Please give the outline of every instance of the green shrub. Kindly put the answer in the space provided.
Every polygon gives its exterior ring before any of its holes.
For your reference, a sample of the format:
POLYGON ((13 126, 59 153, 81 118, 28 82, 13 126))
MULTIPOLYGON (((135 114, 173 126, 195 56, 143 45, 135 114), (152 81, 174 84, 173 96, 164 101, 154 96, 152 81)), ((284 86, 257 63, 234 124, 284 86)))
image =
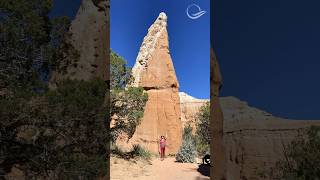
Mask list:
POLYGON ((210 105, 208 101, 206 104, 202 106, 197 114, 197 122, 196 127, 197 125, 196 136, 196 148, 199 155, 202 156, 210 151, 210 123, 209 125, 210 119, 210 105))
POLYGON ((123 151, 123 150, 116 145, 112 143, 111 148, 110 146, 111 153, 117 155, 122 156, 126 153, 124 152, 123 151))
POLYGON ((131 78, 134 78, 131 75, 131 68, 127 67, 127 61, 122 57, 111 49, 110 52, 110 77, 111 77, 110 81, 111 89, 124 89, 125 87, 129 82, 131 78))
POLYGON ((202 106, 197 114, 197 128, 196 133, 199 137, 202 142, 205 143, 209 144, 210 142, 210 123, 210 104, 208 101, 206 104, 202 106))
POLYGON ((196 152, 195 139, 193 135, 192 134, 192 127, 190 126, 186 126, 184 129, 183 137, 183 141, 181 146, 177 154, 176 155, 176 161, 178 162, 187 163, 191 163, 195 162, 196 152))
POLYGON ((199 156, 201 156, 201 157, 205 155, 210 153, 210 148, 209 144, 196 143, 196 148, 199 156))
POLYGON ((122 57, 118 54, 111 50, 110 57, 110 73, 111 79, 110 83, 111 87, 110 98, 110 117, 118 117, 113 119, 114 121, 114 125, 110 130, 111 135, 111 139, 114 143, 118 137, 122 133, 128 135, 128 139, 130 139, 134 133, 136 129, 137 125, 139 125, 140 121, 143 116, 145 104, 148 99, 147 93, 145 93, 143 88, 139 87, 133 87, 125 88, 129 82, 134 79, 131 75, 131 68, 127 67, 127 61, 122 57))
POLYGON ((140 157, 144 159, 149 160, 151 159, 151 153, 142 147, 138 144, 137 145, 133 145, 133 148, 131 152, 133 156, 135 156, 140 157))
POLYGON ((75 179, 74 177, 81 177, 85 179, 92 179, 103 176, 107 173, 107 167, 108 141, 108 130, 104 123, 104 118, 108 111, 105 109, 104 102, 106 88, 103 80, 95 79, 87 82, 75 80, 65 80, 56 90, 51 90, 42 94, 32 94, 28 97, 26 91, 18 92, 14 92, 15 96, 4 98, 0 100, 0 117, 1 115, 0 127, 4 129, 1 133, 1 142, 0 151, 4 160, 0 162, 0 168, 5 167, 4 171, 9 171, 15 163, 23 167, 23 171, 28 175, 27 179, 32 177, 35 178, 46 177, 45 179, 75 179), (19 134, 25 134, 23 137, 19 134))
POLYGON ((272 179, 291 180, 313 180, 320 179, 320 126, 312 126, 301 134, 296 137, 290 144, 284 147, 284 158, 276 163, 276 167, 271 171, 271 175, 272 179))
POLYGON ((53 72, 65 74, 69 66, 76 66, 79 59, 79 52, 71 45, 69 29, 71 22, 68 17, 59 17, 53 18, 49 16, 53 4, 53 0, 30 0, 26 1, 16 0, 3 0, 0 4, 0 20, 0 55, 1 59, 0 82, 0 159, 0 179, 16 165, 26 175, 25 179, 97 179, 104 176, 108 173, 108 163, 107 159, 109 152, 108 125, 106 117, 109 111, 105 104, 105 97, 107 90, 107 85, 104 80, 94 79, 87 81, 67 80, 63 82, 54 90, 49 90, 48 82, 53 72))
POLYGON ((110 117, 117 116, 117 118, 115 121, 114 126, 110 129, 113 143, 118 138, 119 134, 124 133, 128 135, 128 140, 132 137, 135 131, 137 126, 139 125, 144 113, 144 108, 146 103, 148 99, 148 95, 143 90, 143 88, 131 87, 125 90, 123 89, 115 89, 111 91, 111 98, 110 117))

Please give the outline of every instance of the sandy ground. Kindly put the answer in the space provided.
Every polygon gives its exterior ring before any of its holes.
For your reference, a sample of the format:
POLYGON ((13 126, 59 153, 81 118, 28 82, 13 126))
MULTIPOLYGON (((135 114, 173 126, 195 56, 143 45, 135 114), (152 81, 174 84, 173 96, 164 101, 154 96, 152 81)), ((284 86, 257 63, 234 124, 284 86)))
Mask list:
POLYGON ((171 157, 167 157, 163 162, 158 158, 153 158, 150 163, 145 161, 139 160, 130 160, 130 161, 114 157, 111 157, 111 180, 171 180, 209 180, 210 178, 201 174, 198 170, 200 165, 201 172, 205 173, 208 167, 198 164, 200 163, 179 163, 175 162, 175 158, 171 157))

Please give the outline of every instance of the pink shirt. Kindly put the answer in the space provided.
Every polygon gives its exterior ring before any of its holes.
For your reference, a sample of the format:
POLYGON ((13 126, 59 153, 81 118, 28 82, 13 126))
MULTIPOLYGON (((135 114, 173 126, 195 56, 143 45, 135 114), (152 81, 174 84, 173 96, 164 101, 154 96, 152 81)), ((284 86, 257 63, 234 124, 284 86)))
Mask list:
POLYGON ((161 139, 160 142, 160 146, 161 148, 165 148, 166 144, 166 140, 165 139, 161 139))

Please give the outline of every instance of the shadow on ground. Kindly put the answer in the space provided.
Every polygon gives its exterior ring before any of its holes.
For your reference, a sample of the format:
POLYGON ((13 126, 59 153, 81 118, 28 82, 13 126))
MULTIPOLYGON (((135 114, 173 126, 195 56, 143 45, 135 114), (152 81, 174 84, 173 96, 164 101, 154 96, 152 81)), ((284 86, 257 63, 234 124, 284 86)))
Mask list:
POLYGON ((204 164, 200 164, 197 170, 198 172, 205 176, 210 177, 210 165, 204 164))

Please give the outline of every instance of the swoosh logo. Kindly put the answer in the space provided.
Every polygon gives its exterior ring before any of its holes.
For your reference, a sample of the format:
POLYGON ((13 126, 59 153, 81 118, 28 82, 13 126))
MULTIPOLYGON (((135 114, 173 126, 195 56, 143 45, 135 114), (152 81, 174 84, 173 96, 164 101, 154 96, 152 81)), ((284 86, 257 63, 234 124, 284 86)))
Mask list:
POLYGON ((197 4, 192 4, 190 5, 189 5, 186 11, 187 15, 190 19, 197 19, 199 18, 207 12, 202 10, 201 9, 197 4), (193 13, 190 12, 190 10, 192 7, 197 9, 197 12, 193 13))

